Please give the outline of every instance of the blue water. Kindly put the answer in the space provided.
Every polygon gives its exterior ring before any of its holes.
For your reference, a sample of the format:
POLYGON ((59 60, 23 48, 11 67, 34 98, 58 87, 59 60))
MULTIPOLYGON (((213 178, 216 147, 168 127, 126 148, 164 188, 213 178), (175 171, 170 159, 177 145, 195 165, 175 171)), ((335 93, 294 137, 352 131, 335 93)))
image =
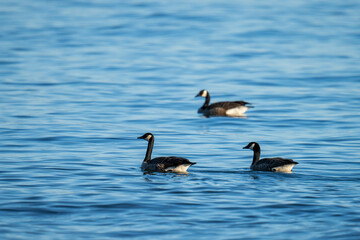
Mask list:
POLYGON ((0 239, 289 239, 360 239, 360 233, 360 64, 360 2, 356 0, 340 1, 207 1, 113 1, 48 1, 44 0, 22 1, 2 0, 0 7, 0 239), (140 168, 146 149, 146 142, 135 138, 151 131, 156 137, 153 156, 178 155, 197 162, 186 175, 156 173, 143 175, 140 168), (245 100, 256 106, 247 112, 247 118, 204 118, 196 113, 205 99, 193 98, 202 89, 208 89, 214 101, 245 100), (263 156, 292 158, 299 163, 292 174, 249 171, 253 152, 241 148, 251 141, 260 142, 263 156))

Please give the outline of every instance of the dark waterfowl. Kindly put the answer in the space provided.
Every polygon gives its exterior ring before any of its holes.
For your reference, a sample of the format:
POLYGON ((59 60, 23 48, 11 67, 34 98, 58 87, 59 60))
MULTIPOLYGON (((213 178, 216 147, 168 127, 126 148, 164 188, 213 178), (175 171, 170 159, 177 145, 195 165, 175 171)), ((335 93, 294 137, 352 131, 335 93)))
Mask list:
POLYGON ((251 169, 257 171, 267 171, 280 172, 291 173, 293 167, 299 162, 296 162, 291 159, 286 159, 278 157, 274 158, 266 158, 260 159, 260 155, 261 151, 259 144, 256 142, 251 142, 246 146, 242 148, 245 149, 250 149, 254 151, 253 160, 251 165, 251 169))
POLYGON ((151 156, 153 148, 154 142, 154 138, 153 134, 149 133, 147 133, 142 136, 138 137, 138 139, 143 139, 147 141, 148 141, 148 145, 147 149, 146 154, 141 167, 143 171, 156 172, 168 172, 183 173, 187 173, 187 169, 192 165, 197 164, 194 162, 190 162, 188 159, 174 156, 164 157, 159 157, 151 159, 151 156))
POLYGON ((204 103, 202 107, 198 109, 198 113, 202 113, 203 115, 207 117, 212 116, 220 116, 239 117, 244 116, 244 113, 250 108, 254 106, 250 106, 250 103, 243 101, 233 101, 217 102, 209 105, 210 101, 210 95, 208 91, 204 89, 199 92, 195 97, 204 97, 206 98, 204 103))

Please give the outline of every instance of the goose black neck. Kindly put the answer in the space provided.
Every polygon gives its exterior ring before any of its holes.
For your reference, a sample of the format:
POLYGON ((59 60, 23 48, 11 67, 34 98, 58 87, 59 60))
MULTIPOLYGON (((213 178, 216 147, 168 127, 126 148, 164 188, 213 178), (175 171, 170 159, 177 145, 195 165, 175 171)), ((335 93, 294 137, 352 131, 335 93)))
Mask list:
POLYGON ((210 100, 210 94, 207 92, 205 101, 202 107, 203 108, 205 108, 209 106, 210 100))
POLYGON ((145 157, 143 162, 147 162, 147 161, 151 160, 151 156, 153 148, 154 142, 154 136, 152 136, 148 141, 148 145, 145 157))
POLYGON ((253 149, 253 153, 254 152, 252 165, 259 161, 260 159, 261 150, 259 145, 257 144, 256 143, 253 149))

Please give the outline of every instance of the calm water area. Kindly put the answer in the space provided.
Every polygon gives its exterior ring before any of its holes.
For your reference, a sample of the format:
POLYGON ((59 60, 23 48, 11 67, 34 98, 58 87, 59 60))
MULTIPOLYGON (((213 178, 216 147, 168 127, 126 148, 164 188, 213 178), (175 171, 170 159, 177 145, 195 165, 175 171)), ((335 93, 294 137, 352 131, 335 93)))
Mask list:
POLYGON ((0 8, 0 239, 347 239, 360 239, 360 1, 291 0, 287 1, 225 1, 107 0, 21 1, 1 0, 0 8), (144 174, 140 168, 148 143, 136 138, 150 131, 156 138, 152 157, 176 155, 198 163, 189 168, 189 174, 160 173, 144 174), (196 112, 205 100, 194 96, 203 88, 211 92, 211 102, 245 100, 254 105, 243 118, 203 117, 196 112), (298 162, 291 174, 251 171, 252 152, 241 148, 253 141, 260 142, 263 157, 278 157, 291 158, 298 162))

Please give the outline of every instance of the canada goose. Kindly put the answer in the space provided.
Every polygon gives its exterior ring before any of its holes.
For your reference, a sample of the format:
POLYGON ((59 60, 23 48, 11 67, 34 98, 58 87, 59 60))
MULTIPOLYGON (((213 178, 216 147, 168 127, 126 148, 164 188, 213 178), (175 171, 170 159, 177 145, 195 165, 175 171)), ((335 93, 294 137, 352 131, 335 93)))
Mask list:
POLYGON ((204 89, 199 92, 195 97, 204 97, 206 98, 204 103, 202 107, 198 109, 198 113, 202 113, 203 115, 207 117, 212 116, 222 116, 239 117, 244 116, 244 113, 250 108, 254 106, 249 106, 250 103, 243 101, 235 101, 217 102, 209 105, 210 101, 210 95, 208 91, 204 89))
POLYGON ((147 141, 148 141, 148 145, 147 149, 146 154, 141 167, 143 171, 156 172, 168 172, 183 173, 187 173, 187 169, 192 165, 197 164, 194 162, 190 162, 188 159, 174 156, 164 157, 159 157, 151 159, 152 150, 153 150, 154 141, 154 137, 152 133, 145 133, 145 134, 137 138, 139 139, 143 139, 147 141))
POLYGON ((278 157, 274 158, 266 158, 260 159, 260 155, 261 151, 259 144, 256 142, 251 142, 246 146, 242 148, 245 149, 250 149, 254 151, 253 160, 251 165, 251 169, 257 171, 265 171, 282 172, 291 173, 293 167, 299 162, 296 162, 291 159, 286 159, 278 157))

